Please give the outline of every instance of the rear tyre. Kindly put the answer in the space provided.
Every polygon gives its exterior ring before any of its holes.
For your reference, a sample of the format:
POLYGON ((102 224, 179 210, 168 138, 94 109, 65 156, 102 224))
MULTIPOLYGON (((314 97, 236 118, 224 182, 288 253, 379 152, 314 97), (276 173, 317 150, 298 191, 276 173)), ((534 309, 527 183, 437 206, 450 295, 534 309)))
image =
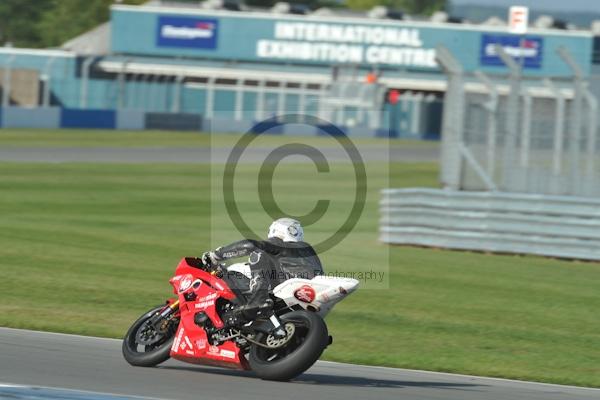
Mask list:
MULTIPOLYGON (((291 322, 294 326, 292 335, 288 342, 281 347, 272 349, 253 344, 249 353, 249 363, 253 371, 261 378, 266 380, 287 381, 301 374, 313 365, 318 359, 328 344, 328 331, 324 321, 319 315, 308 311, 293 311, 278 318, 284 327, 291 322)), ((261 333, 255 338, 261 343, 274 342, 268 335, 261 333)))
POLYGON ((176 320, 172 321, 166 331, 163 333, 156 332, 152 326, 148 324, 149 320, 158 312, 164 309, 164 305, 152 309, 140 317, 129 329, 123 340, 122 349, 123 356, 128 363, 135 366, 150 367, 160 364, 170 358, 170 350, 174 340, 176 329, 178 324, 176 320))

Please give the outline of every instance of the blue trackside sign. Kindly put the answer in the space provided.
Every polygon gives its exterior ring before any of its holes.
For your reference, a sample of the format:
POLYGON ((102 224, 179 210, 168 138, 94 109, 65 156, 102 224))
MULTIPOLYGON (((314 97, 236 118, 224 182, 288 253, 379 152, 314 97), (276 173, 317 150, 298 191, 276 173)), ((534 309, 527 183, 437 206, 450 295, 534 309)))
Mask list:
POLYGON ((539 37, 527 36, 523 37, 515 35, 482 34, 481 40, 480 57, 480 64, 486 66, 504 66, 504 64, 498 55, 495 46, 497 44, 501 45, 505 52, 514 58, 517 63, 522 63, 525 68, 541 69, 543 60, 543 38, 539 37))
POLYGON ((217 49, 218 24, 218 20, 210 18, 176 17, 174 16, 159 16, 158 19, 156 43, 158 47, 173 47, 186 48, 213 49, 217 49))

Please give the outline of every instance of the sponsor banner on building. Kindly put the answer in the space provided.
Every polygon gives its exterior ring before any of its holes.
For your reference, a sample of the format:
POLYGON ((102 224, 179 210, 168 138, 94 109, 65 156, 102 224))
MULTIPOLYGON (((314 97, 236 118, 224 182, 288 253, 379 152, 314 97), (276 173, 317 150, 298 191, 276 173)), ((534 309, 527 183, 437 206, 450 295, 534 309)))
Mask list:
POLYGON ((522 64, 524 68, 529 68, 538 69, 542 68, 543 58, 543 38, 534 36, 523 36, 492 34, 482 34, 481 41, 480 60, 481 65, 488 66, 504 66, 503 62, 497 53, 495 45, 500 44, 506 53, 514 58, 517 63, 522 64))
POLYGON ((171 16, 159 16, 158 18, 156 42, 158 47, 173 47, 186 48, 213 49, 217 49, 218 25, 218 20, 210 18, 177 17, 171 16))

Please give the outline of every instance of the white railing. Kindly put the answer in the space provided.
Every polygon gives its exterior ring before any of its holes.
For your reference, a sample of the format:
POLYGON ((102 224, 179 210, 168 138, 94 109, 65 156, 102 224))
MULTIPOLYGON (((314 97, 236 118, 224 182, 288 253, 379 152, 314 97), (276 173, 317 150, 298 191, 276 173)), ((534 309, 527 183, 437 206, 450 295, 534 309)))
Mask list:
POLYGON ((581 259, 600 260, 600 201, 586 198, 494 192, 468 192, 434 189, 384 189, 381 201, 380 241, 392 244, 403 244, 485 251, 530 254, 581 259))

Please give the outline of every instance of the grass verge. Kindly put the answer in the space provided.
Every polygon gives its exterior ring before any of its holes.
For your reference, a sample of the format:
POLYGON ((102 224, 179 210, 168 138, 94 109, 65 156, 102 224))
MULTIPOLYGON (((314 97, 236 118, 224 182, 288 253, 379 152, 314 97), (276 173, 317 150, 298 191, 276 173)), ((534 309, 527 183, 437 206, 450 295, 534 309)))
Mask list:
MULTIPOLYGON (((599 264, 561 261, 536 257, 503 256, 408 247, 387 247, 377 242, 377 189, 388 186, 387 165, 371 164, 368 199, 362 221, 349 238, 349 244, 322 255, 327 269, 341 264, 350 269, 363 267, 366 262, 389 262, 388 289, 362 289, 338 305, 327 321, 336 342, 323 355, 328 360, 462 373, 600 387, 600 327, 599 264)), ((221 172, 202 165, 32 164, 0 163, 0 325, 5 326, 121 338, 131 322, 141 313, 170 295, 168 280, 181 256, 200 254, 211 243, 238 239, 222 210, 211 210, 211 177, 221 172)), ((436 186, 438 167, 432 164, 392 164, 390 180, 393 186, 436 186)), ((278 168, 277 190, 293 193, 299 179, 314 172, 313 165, 297 165, 278 168)), ((316 181, 310 193, 326 192, 339 201, 346 181, 339 180, 335 191, 328 181, 316 181)), ((244 201, 250 225, 263 230, 266 226, 254 201, 244 201)), ((291 195, 282 199, 282 209, 299 207, 299 199, 291 195)), ((323 225, 307 230, 307 238, 327 232, 333 226, 323 225)), ((239 172, 250 181, 253 170, 242 167, 239 172)), ((257 188, 247 186, 249 197, 257 188)))

